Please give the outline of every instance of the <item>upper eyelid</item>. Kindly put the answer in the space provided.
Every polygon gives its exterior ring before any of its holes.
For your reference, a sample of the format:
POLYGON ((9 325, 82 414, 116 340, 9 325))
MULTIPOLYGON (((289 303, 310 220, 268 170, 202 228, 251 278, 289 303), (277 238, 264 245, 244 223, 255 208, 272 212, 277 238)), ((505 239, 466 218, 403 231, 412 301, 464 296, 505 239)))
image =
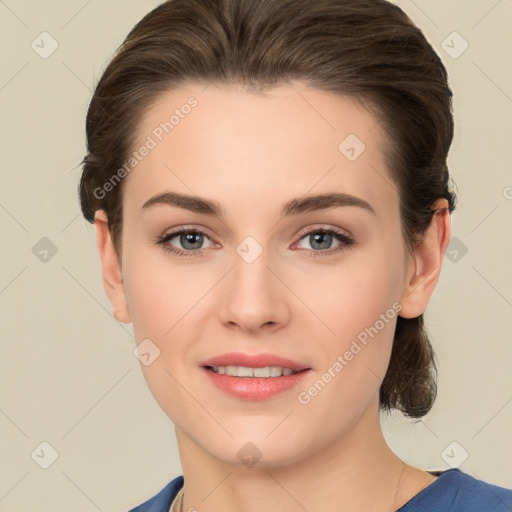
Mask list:
POLYGON ((352 235, 347 229, 338 227, 321 225, 315 225, 302 229, 304 230, 300 230, 298 236, 301 238, 306 235, 318 231, 333 231, 335 232, 340 231, 348 237, 352 237, 352 235))

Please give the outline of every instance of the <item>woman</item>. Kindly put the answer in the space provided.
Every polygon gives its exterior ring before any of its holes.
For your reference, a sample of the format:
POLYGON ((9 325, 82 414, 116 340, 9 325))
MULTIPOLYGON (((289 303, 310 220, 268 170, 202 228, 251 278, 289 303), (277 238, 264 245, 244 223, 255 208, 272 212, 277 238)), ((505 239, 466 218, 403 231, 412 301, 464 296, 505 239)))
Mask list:
POLYGON ((150 390, 175 427, 183 474, 133 511, 352 511, 511 510, 512 491, 482 482, 458 470, 425 471, 403 462, 387 445, 380 427, 378 411, 396 409, 413 418, 423 417, 432 407, 436 393, 434 354, 422 318, 437 283, 450 234, 450 215, 456 205, 445 160, 453 137, 452 101, 445 68, 422 34, 399 8, 383 0, 170 0, 155 9, 133 28, 98 82, 87 116, 88 149, 79 190, 84 218, 95 223, 105 289, 117 320, 133 324, 141 366, 150 390))

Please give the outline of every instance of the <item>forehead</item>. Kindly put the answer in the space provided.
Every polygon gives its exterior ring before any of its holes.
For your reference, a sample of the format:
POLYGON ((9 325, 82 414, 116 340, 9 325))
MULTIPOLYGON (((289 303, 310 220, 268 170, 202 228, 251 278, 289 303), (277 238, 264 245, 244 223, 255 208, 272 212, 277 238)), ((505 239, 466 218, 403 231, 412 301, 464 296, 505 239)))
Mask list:
POLYGON ((188 84, 162 94, 153 103, 139 124, 134 152, 147 146, 143 157, 139 156, 128 178, 125 190, 132 207, 140 207, 151 195, 169 190, 210 197, 247 207, 275 202, 280 207, 285 197, 296 197, 310 193, 322 193, 334 190, 358 196, 382 209, 396 206, 397 198, 396 189, 388 174, 383 152, 387 139, 375 117, 355 99, 320 90, 297 82, 282 85, 260 92, 250 92, 239 86, 188 84))

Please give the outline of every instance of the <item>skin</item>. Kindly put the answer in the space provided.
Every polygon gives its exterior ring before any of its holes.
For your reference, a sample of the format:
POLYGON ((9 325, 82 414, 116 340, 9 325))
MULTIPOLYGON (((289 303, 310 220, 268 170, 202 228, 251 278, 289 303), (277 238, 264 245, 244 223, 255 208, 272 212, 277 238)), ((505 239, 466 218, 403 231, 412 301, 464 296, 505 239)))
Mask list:
MULTIPOLYGON (((375 118, 356 101, 294 82, 258 94, 233 86, 187 84, 165 94, 147 111, 139 126, 138 140, 141 144, 154 129, 192 95, 199 103, 125 178, 123 197, 122 265, 112 243, 104 211, 96 212, 95 223, 104 284, 117 320, 133 323, 137 344, 148 337, 161 352, 150 366, 140 365, 153 396, 174 423, 185 482, 184 510, 215 511, 394 511, 434 480, 435 476, 402 462, 387 445, 380 428, 378 392, 389 361, 396 316, 305 406, 296 399, 299 392, 307 389, 347 350, 360 331, 373 324, 396 302, 401 305, 400 317, 412 318, 424 313, 437 282, 450 233, 450 218, 444 198, 436 202, 438 210, 422 244, 410 255, 401 236, 398 192, 387 171, 383 151, 388 139, 375 118), (197 365, 205 359, 231 351, 253 353, 271 352, 307 364, 314 372, 300 387, 259 402, 234 399, 212 385, 197 365), (281 206, 290 199, 333 191, 349 193, 370 203, 376 214, 351 205, 280 218, 281 206), (171 191, 217 200, 226 211, 223 220, 170 205, 157 205, 142 212, 142 205, 153 195, 171 191), (199 256, 185 257, 168 253, 153 239, 178 227, 197 228, 206 233, 199 256), (334 237, 325 250, 306 234, 322 228, 336 228, 351 235, 358 244, 335 251, 341 245, 334 237), (367 147, 353 163, 337 149, 340 142, 353 132, 367 147), (263 253, 250 265, 236 253, 236 247, 249 235, 263 247, 263 253), (263 455, 253 467, 244 466, 236 453, 250 441, 263 455)), ((176 236, 168 245, 191 251, 176 236)))

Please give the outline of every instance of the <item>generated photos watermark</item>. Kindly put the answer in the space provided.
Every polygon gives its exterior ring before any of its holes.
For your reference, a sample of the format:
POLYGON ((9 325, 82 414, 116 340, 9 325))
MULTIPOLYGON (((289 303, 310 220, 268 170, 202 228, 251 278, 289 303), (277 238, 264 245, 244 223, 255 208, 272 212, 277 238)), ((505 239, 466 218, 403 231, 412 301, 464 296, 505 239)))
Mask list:
POLYGON ((297 396, 298 401, 303 405, 309 404, 313 398, 317 396, 326 386, 330 382, 361 352, 363 348, 367 346, 369 338, 373 339, 384 327, 398 315, 402 308, 401 304, 395 302, 385 313, 381 313, 378 320, 371 326, 367 327, 358 334, 356 338, 352 340, 350 347, 342 354, 338 355, 336 359, 322 375, 305 391, 301 391, 297 396))
POLYGON ((122 179, 126 177, 163 139, 167 135, 195 108, 198 104, 197 98, 189 97, 185 103, 175 110, 168 120, 162 122, 152 130, 151 134, 147 136, 144 142, 137 150, 133 151, 127 161, 100 187, 96 187, 93 192, 95 198, 101 200, 120 183, 122 179))

